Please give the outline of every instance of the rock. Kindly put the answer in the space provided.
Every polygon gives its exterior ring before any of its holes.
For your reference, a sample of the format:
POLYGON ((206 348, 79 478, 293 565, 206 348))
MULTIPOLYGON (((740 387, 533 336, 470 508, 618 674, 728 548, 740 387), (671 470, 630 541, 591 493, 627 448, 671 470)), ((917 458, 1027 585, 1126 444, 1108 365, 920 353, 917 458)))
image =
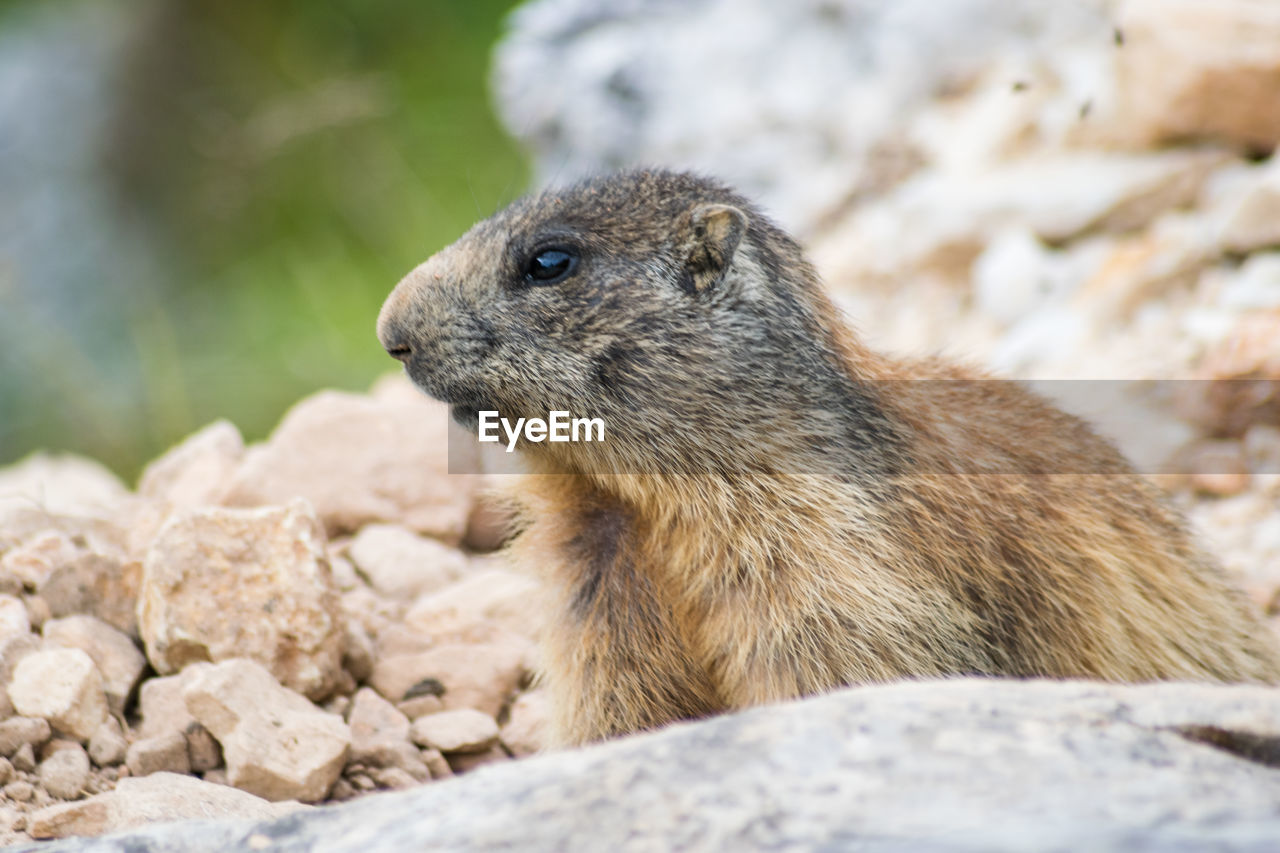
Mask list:
MULTIPOLYGON (((981 72, 1009 55, 1055 57, 1060 47, 1086 41, 1100 52, 1111 48, 1109 20, 1099 4, 954 0, 943 6, 923 0, 868 3, 781 5, 761 0, 709 0, 697 3, 640 2, 620 4, 599 0, 545 0, 520 5, 494 55, 494 97, 505 126, 532 152, 536 184, 570 182, 597 172, 658 163, 717 175, 763 203, 790 230, 809 231, 850 202, 869 197, 908 174, 920 159, 910 123, 928 97, 966 91, 981 72), (683 97, 694 79, 702 98, 683 97)), ((1007 76, 1002 93, 1009 99, 1007 76)))
POLYGON ((172 733, 184 733, 197 722, 187 709, 183 691, 202 672, 210 668, 209 663, 196 663, 185 668, 178 675, 147 679, 140 688, 138 706, 141 717, 140 736, 151 737, 172 733))
POLYGON ((398 767, 380 767, 371 770, 371 777, 379 788, 389 790, 401 790, 413 787, 430 780, 429 772, 425 778, 418 778, 398 767))
POLYGON ((36 768, 35 751, 32 743, 23 743, 11 756, 12 764, 15 769, 24 772, 33 772, 36 768))
POLYGON ((13 672, 19 662, 28 655, 43 648, 43 643, 38 636, 28 633, 0 638, 0 684, 7 684, 12 678, 13 672))
POLYGON ((373 672, 375 647, 364 626, 357 622, 347 620, 342 647, 342 666, 358 682, 366 682, 373 672))
POLYGON ((8 690, 15 709, 23 716, 45 718, 54 730, 70 735, 85 743, 107 716, 108 708, 101 677, 91 658, 80 649, 55 649, 31 653, 18 663, 8 690))
POLYGON ((297 694, 281 686, 263 666, 248 660, 230 660, 200 671, 183 693, 189 712, 222 743, 230 784, 273 801, 293 799, 312 801, 323 799, 343 768, 351 743, 351 731, 340 717, 324 713, 297 694))
POLYGON ((423 749, 421 754, 422 759, 429 769, 433 780, 438 780, 452 777, 454 773, 447 760, 442 753, 434 749, 423 749))
POLYGON ((61 617, 82 614, 94 616, 130 636, 137 636, 136 612, 141 571, 141 564, 110 553, 91 551, 80 554, 72 560, 55 568, 38 587, 39 596, 48 604, 50 616, 61 617))
POLYGON ((1143 227, 1165 212, 1193 201, 1219 156, 1212 153, 1177 151, 1151 154, 1093 153, 1048 154, 966 171, 924 170, 880 199, 863 206, 823 239, 828 249, 815 252, 815 260, 831 279, 893 283, 913 273, 963 285, 988 242, 1007 229, 1027 229, 1040 241, 1054 245, 1094 232, 1120 233, 1143 227))
POLYGON ((3 594, 0 597, 0 639, 18 635, 24 635, 30 632, 31 626, 26 607, 21 599, 11 595, 3 594))
POLYGON ((371 522, 396 522, 453 545, 460 541, 470 509, 472 484, 467 476, 451 476, 448 454, 450 423, 447 406, 410 391, 384 394, 373 398, 326 390, 299 403, 285 415, 266 446, 251 448, 233 482, 226 502, 236 506, 278 505, 301 495, 311 503, 331 534, 354 531, 371 522))
POLYGON ((35 787, 30 783, 23 780, 16 780, 5 785, 3 790, 5 795, 11 800, 18 802, 28 802, 35 798, 35 787))
POLYGON ((193 722, 186 730, 185 737, 192 773, 206 773, 220 767, 223 763, 221 746, 208 730, 198 723, 193 722))
POLYGON ((400 769, 419 781, 428 781, 430 773, 410 739, 410 721, 402 712, 370 688, 362 688, 356 692, 348 720, 352 737, 349 761, 371 767, 400 769))
POLYGON ((48 721, 39 717, 24 717, 18 716, 0 722, 0 754, 11 756, 23 745, 38 746, 50 739, 52 732, 48 721))
POLYGON ((8 758, 0 758, 0 785, 7 783, 13 778, 14 772, 14 767, 8 758))
POLYGON ((136 741, 128 747, 125 762, 132 777, 140 777, 159 772, 168 772, 186 774, 192 771, 186 739, 181 733, 170 733, 136 741))
POLYGON ((40 783, 50 795, 60 799, 71 800, 78 798, 89 780, 90 770, 90 760, 83 748, 76 744, 72 748, 60 749, 40 763, 38 770, 40 783))
POLYGON ((141 475, 138 487, 139 495, 176 507, 187 509, 220 503, 229 490, 230 482, 244 454, 243 439, 238 429, 228 421, 218 420, 195 433, 148 465, 141 475))
POLYGON ((315 699, 330 695, 339 680, 344 622, 325 556, 324 534, 310 509, 299 500, 286 506, 251 509, 204 508, 177 514, 166 523, 147 552, 138 612, 141 633, 151 665, 161 674, 174 673, 193 661, 220 661, 240 657, 258 660, 281 682, 315 699))
POLYGON ((461 552, 433 540, 421 537, 398 525, 370 524, 361 529, 350 545, 348 553, 358 570, 363 573, 375 590, 389 597, 403 599, 413 599, 425 593, 436 591, 460 577, 467 567, 467 559, 461 552))
POLYGON ((533 639, 539 632, 542 609, 530 603, 539 599, 541 587, 533 578, 511 571, 500 569, 483 569, 472 573, 444 589, 419 599, 406 613, 404 619, 405 628, 429 637, 444 637, 466 633, 467 628, 479 622, 492 622, 513 633, 533 639))
POLYGON ((507 762, 512 759, 498 744, 487 750, 475 753, 456 753, 446 756, 452 770, 456 774, 467 773, 486 765, 507 762))
POLYGON ((142 826, 197 819, 208 821, 220 818, 261 820, 289 813, 304 807, 297 803, 272 803, 242 791, 173 773, 157 773, 146 777, 121 779, 115 790, 97 795, 81 802, 50 806, 31 815, 27 828, 33 838, 56 838, 105 834, 142 826))
POLYGON ((0 570, 11 592, 35 591, 59 565, 72 561, 78 556, 79 550, 68 535, 58 530, 43 530, 0 554, 0 570))
POLYGON ((98 462, 69 454, 61 455, 34 453, 17 464, 0 469, 0 515, 37 508, 45 514, 112 518, 123 512, 132 497, 119 479, 98 462))
POLYGON ((428 694, 399 702, 396 707, 411 721, 427 714, 433 714, 444 710, 444 705, 440 697, 428 694))
POLYGON ((91 657, 102 677, 109 707, 112 713, 121 714, 128 699, 146 664, 144 656, 127 635, 95 617, 83 615, 75 615, 47 621, 42 628, 42 636, 52 646, 81 649, 91 657))
POLYGON ((477 753, 487 751, 497 743, 499 732, 498 726, 492 717, 482 712, 464 708, 420 717, 413 722, 411 732, 414 742, 423 747, 435 749, 446 755, 457 753, 477 753))
POLYGON ((530 643, 512 635, 507 641, 474 645, 457 643, 444 644, 417 654, 392 657, 378 660, 370 683, 382 695, 400 702, 412 688, 426 679, 435 679, 444 689, 442 700, 446 709, 472 708, 496 717, 507 700, 515 691, 526 671, 525 662, 530 643))
POLYGON ((1273 155, 1267 167, 1255 167, 1248 189, 1242 193, 1225 215, 1218 238, 1221 247, 1227 251, 1242 254, 1264 249, 1280 247, 1280 158, 1273 155))
POLYGON ((1118 135, 1133 144, 1144 145, 1186 141, 1219 140, 1258 151, 1269 151, 1280 142, 1280 8, 1269 2, 1254 0, 1127 0, 1119 6, 1116 25, 1125 37, 1124 49, 1115 52, 1118 99, 1115 121, 1118 135))
POLYGON ((123 735, 120 724, 115 717, 109 716, 98 728, 91 737, 88 744, 88 755, 97 766, 106 767, 120 764, 125 761, 128 745, 123 735))
POLYGON ((1266 760, 1280 735, 1274 688, 1195 685, 1116 686, 1096 683, 955 679, 867 687, 751 711, 488 768, 445 785, 429 785, 247 827, 241 822, 147 828, 94 849, 122 853, 127 850, 249 851, 268 844, 345 853, 382 849, 718 849, 1027 850, 1269 850, 1280 831, 1280 777, 1266 760))
POLYGON ((501 743, 513 756, 518 757, 534 754, 543 750, 549 744, 548 733, 550 708, 548 698, 544 690, 535 690, 521 694, 510 708, 508 720, 501 730, 501 743))

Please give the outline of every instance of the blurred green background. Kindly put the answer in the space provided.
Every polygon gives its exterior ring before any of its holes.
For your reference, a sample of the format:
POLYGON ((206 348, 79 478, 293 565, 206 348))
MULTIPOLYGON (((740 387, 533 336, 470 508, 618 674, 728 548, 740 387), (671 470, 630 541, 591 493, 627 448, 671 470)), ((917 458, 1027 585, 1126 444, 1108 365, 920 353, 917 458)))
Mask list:
POLYGON ((489 56, 512 0, 349 0, 230 3, 209 0, 0 1, 0 466, 40 447, 94 455, 131 481, 144 463, 193 430, 218 417, 230 418, 251 440, 265 436, 290 404, 317 387, 365 389, 376 376, 395 367, 373 337, 377 308, 400 276, 526 188, 526 163, 495 120, 486 90, 489 56))

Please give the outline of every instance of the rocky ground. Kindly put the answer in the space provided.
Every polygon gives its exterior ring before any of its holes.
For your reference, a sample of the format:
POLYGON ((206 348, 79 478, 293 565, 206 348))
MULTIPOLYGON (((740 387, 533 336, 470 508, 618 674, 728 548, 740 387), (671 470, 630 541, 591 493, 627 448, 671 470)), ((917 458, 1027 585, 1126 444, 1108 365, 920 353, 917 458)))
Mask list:
MULTIPOLYGON (((1280 8, 1261 0, 1147 0, 1070 4, 959 2, 947 4, 806 3, 787 8, 766 2, 666 4, 547 0, 527 5, 498 54, 497 92, 511 126, 539 152, 546 178, 557 161, 710 166, 753 192, 802 236, 834 293, 873 344, 898 351, 944 351, 1015 377, 1054 380, 1040 387, 1073 400, 1170 489, 1214 550, 1276 623, 1280 602, 1280 165, 1280 8), (807 58, 833 55, 832 34, 853 44, 897 45, 824 66, 820 96, 794 99, 807 58), (987 7, 1005 9, 968 53, 918 50, 948 36, 947 13, 965 17, 959 39, 987 7), (673 76, 707 89, 694 114, 672 108, 673 76), (752 19, 734 40, 695 35, 730 31, 732 14, 752 19), (774 66, 759 62, 751 38, 773 46, 774 66), (688 38, 705 47, 697 55, 677 50, 688 38), (1066 19, 1029 10, 1072 7, 1066 19), (681 33, 670 43, 646 37, 657 31, 681 33), (572 71, 573 86, 544 83, 572 71), (540 121, 562 116, 554 135, 540 121)), ((536 667, 538 584, 494 556, 506 532, 481 461, 448 436, 447 412, 395 378, 362 395, 325 392, 298 403, 264 444, 247 447, 232 424, 214 423, 152 463, 132 491, 91 460, 38 455, 0 473, 0 841, 93 834, 186 816, 263 819, 381 790, 413 788, 538 750, 544 700, 529 680, 536 667)), ((1187 779, 1224 743, 1273 765, 1275 728, 1237 725, 1275 703, 1268 691, 1255 691, 1239 714, 1197 694, 1159 694, 1168 717, 1213 704, 1213 719, 1151 724, 1194 729, 1187 779)), ((1059 711, 1004 696, 1024 711, 1002 749, 1030 750, 1052 765, 1095 730, 1083 711, 1059 740, 1031 737, 1058 725, 1059 711)), ((826 743, 785 734, 807 711, 773 709, 749 717, 772 732, 767 746, 822 764, 826 743)), ((513 767, 423 797, 441 807, 461 797, 528 787, 513 767)), ((666 756, 705 746, 707 761, 745 761, 741 752, 716 753, 716 735, 676 735, 666 756)), ((1098 785, 1138 786, 1140 774, 1099 772, 1098 785)), ((920 797, 942 797, 947 779, 919 777, 920 797)), ((874 791, 873 755, 849 778, 874 791)), ((569 769, 529 771, 572 789, 569 769)), ((948 742, 955 750, 987 748, 976 733, 948 742)), ((667 778, 639 759, 629 780, 667 778)), ((1158 825, 1160 803, 1125 800, 1158 825)), ((1249 785, 1263 785, 1273 772, 1248 763, 1249 785)), ((1265 803, 1251 801, 1240 820, 1261 821, 1265 803)), ((1091 800, 1081 820, 1100 819, 1106 804, 1091 800)), ((834 745, 848 730, 816 722, 834 745)), ((897 746, 919 748, 926 723, 897 746)), ((1164 747, 1133 746, 1146 763, 1164 747)))
POLYGON ((477 498, 479 474, 449 473, 447 410, 393 377, 366 396, 324 392, 296 405, 266 444, 246 449, 235 427, 220 421, 194 435, 148 467, 134 493, 91 460, 38 455, 0 473, 0 715, 3 840, 97 833, 153 820, 215 813, 254 816, 422 784, 538 750, 542 717, 541 694, 528 689, 537 630, 536 583, 486 555, 502 541, 502 519, 477 498))

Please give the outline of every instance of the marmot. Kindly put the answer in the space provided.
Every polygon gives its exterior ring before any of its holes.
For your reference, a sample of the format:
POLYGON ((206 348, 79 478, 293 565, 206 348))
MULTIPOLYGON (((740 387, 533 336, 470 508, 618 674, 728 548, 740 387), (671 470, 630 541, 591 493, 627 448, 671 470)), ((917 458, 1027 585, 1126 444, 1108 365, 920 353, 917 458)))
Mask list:
POLYGON ((479 410, 543 419, 556 408, 605 420, 604 443, 520 443, 531 471, 518 486, 527 521, 512 546, 514 557, 543 574, 555 600, 542 643, 558 740, 573 745, 748 706, 890 679, 956 675, 1273 683, 1280 680, 1280 655, 1242 594, 1193 542, 1182 519, 1109 443, 1022 386, 935 360, 899 361, 867 350, 844 323, 797 244, 736 192, 695 175, 635 170, 521 200, 479 224, 409 274, 387 299, 378 321, 379 340, 422 390, 450 404, 455 418, 475 427, 479 410))

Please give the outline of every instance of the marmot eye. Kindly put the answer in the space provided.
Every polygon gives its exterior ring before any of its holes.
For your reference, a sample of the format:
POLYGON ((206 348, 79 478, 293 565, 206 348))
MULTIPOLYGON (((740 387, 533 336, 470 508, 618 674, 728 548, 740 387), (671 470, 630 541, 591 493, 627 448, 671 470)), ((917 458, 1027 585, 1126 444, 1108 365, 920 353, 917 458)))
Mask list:
POLYGON ((578 257, 572 251, 565 249, 545 249, 532 256, 525 265, 524 274, 525 279, 532 284, 545 285, 557 283, 568 276, 576 268, 578 257))

